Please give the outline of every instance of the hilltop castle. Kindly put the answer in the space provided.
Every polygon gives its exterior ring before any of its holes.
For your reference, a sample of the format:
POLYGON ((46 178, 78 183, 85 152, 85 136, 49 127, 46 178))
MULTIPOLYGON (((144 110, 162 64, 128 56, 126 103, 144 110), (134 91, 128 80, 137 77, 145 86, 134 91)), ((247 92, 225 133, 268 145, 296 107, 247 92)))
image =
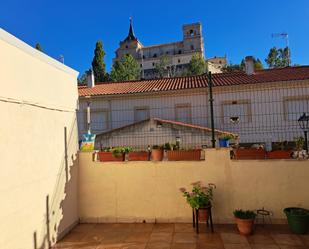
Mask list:
MULTIPOLYGON (((121 59, 121 57, 127 54, 131 54, 139 63, 141 71, 141 78, 149 79, 158 77, 155 67, 162 57, 164 57, 168 63, 166 72, 164 76, 167 77, 180 76, 184 75, 191 59, 194 54, 199 53, 204 59, 204 43, 202 33, 202 27, 201 23, 196 23, 183 25, 182 29, 183 31, 183 40, 181 41, 162 44, 149 46, 144 46, 135 35, 133 30, 132 19, 130 19, 129 31, 127 37, 121 42, 119 47, 116 51, 116 56, 113 60, 113 63, 121 59)), ((225 61, 223 57, 222 62, 225 61)))

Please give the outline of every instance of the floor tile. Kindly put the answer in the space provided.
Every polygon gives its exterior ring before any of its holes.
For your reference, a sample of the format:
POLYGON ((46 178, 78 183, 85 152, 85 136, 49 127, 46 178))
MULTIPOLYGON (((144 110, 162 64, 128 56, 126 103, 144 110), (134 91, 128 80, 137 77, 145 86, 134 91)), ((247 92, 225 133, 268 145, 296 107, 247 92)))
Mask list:
POLYGON ((216 244, 214 245, 221 244, 222 244, 222 240, 219 234, 213 233, 215 234, 199 234, 197 237, 197 242, 200 243, 211 245, 216 244))
POLYGON ((197 247, 198 246, 194 243, 174 243, 173 245, 172 243, 171 249, 196 249, 197 247))
POLYGON ((282 245, 299 246, 303 246, 304 244, 300 238, 299 236, 292 234, 273 234, 272 237, 278 245, 282 245))
POLYGON ((192 225, 193 224, 188 223, 186 224, 175 224, 175 232, 178 233, 195 233, 195 231, 192 225))
POLYGON ((128 234, 124 241, 127 242, 135 242, 144 243, 148 242, 148 241, 150 237, 150 232, 132 232, 128 234))
POLYGON ((305 245, 309 247, 309 234, 305 234, 307 235, 301 235, 299 236, 301 240, 302 240, 305 245))
POLYGON ((251 244, 275 244, 275 242, 273 238, 269 235, 259 234, 254 234, 252 235, 247 237, 248 242, 251 244))
POLYGON ((149 243, 160 242, 164 242, 171 243, 173 237, 173 233, 169 232, 171 233, 158 232, 157 234, 157 232, 153 232, 150 236, 149 243))
POLYGON ((274 244, 252 244, 250 245, 252 249, 280 249, 280 247, 278 245, 274 244))
POLYGON ((251 249, 250 245, 246 244, 235 244, 231 243, 233 244, 224 244, 224 248, 227 249, 251 249))
POLYGON ((280 247, 279 245, 280 249, 308 249, 308 246, 299 246, 285 245, 280 245, 280 247))
POLYGON ((174 233, 173 242, 174 243, 196 243, 197 241, 197 235, 194 233, 174 233))
POLYGON ((170 243, 162 242, 157 242, 153 243, 148 243, 146 247, 146 249, 171 249, 171 245, 170 243))
POLYGON ((154 224, 152 232, 174 232, 174 224, 154 224))
POLYGON ((246 237, 239 234, 229 233, 221 233, 221 238, 223 242, 223 244, 248 244, 247 238, 246 237))

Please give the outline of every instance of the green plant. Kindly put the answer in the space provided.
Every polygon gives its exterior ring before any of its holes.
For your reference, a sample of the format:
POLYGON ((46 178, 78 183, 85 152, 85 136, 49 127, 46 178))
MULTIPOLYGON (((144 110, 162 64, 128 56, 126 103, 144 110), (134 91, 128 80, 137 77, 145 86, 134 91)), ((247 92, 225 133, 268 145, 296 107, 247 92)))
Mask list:
POLYGON ((233 213, 236 218, 243 219, 254 219, 256 217, 256 213, 254 211, 250 210, 235 209, 233 213))
POLYGON ((229 140, 234 139, 234 136, 231 134, 223 134, 219 136, 219 139, 225 140, 229 140))
POLYGON ((180 142, 178 141, 177 140, 175 144, 173 143, 169 143, 169 142, 164 144, 163 147, 164 150, 180 150, 180 142))
POLYGON ((213 198, 213 190, 216 186, 213 184, 204 185, 199 181, 191 184, 193 187, 191 193, 184 188, 180 188, 180 190, 183 194, 183 195, 186 199, 187 203, 193 208, 197 208, 195 209, 206 207, 209 205, 213 198))
POLYGON ((304 138, 300 136, 300 137, 293 138, 295 139, 296 150, 299 151, 303 150, 303 149, 305 142, 304 138))
POLYGON ((110 152, 111 151, 111 147, 103 147, 101 150, 104 152, 110 152))
POLYGON ((122 155, 120 154, 131 152, 132 150, 132 148, 127 146, 123 147, 115 147, 110 150, 112 153, 114 157, 118 157, 122 155))
POLYGON ((282 142, 277 142, 273 144, 272 148, 274 149, 272 150, 287 150, 288 148, 288 141, 280 141, 282 142))
POLYGON ((161 150, 164 148, 164 145, 154 145, 153 144, 152 149, 156 149, 161 150))

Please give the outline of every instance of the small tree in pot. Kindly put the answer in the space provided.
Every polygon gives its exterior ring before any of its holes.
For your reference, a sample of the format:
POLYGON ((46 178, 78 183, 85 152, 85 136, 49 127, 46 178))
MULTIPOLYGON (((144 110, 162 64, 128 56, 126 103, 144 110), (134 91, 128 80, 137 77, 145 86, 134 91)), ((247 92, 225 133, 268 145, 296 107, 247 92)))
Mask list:
POLYGON ((188 204, 193 208, 195 209, 199 209, 199 220, 203 221, 207 221, 209 217, 209 211, 208 211, 211 206, 211 202, 213 198, 213 190, 216 186, 215 185, 211 183, 207 185, 208 186, 204 185, 199 181, 191 184, 193 186, 191 192, 188 191, 184 188, 180 188, 180 190, 183 194, 183 195, 186 199, 188 204))
POLYGON ((160 145, 162 146, 158 145, 153 145, 152 147, 151 156, 153 161, 162 161, 163 159, 164 152, 163 147, 165 146, 160 145))
POLYGON ((249 235, 252 233, 253 229, 254 222, 256 215, 256 213, 251 210, 247 210, 245 211, 241 209, 236 209, 233 213, 236 220, 236 223, 240 234, 245 235, 249 235))

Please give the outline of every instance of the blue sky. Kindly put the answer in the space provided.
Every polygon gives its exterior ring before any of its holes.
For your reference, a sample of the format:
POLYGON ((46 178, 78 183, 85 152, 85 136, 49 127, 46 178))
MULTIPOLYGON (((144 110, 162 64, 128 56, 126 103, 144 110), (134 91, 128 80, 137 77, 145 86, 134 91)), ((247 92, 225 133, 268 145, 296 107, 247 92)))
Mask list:
POLYGON ((286 44, 282 38, 271 38, 271 33, 288 32, 292 54, 292 63, 309 64, 309 0, 233 0, 227 1, 189 0, 123 1, 108 1, 90 0, 86 1, 56 0, 51 1, 39 0, 2 0, 0 10, 0 27, 33 46, 39 41, 45 52, 56 59, 62 53, 65 58, 65 64, 81 72, 89 68, 92 60, 95 43, 98 39, 102 39, 106 55, 105 60, 108 71, 111 66, 112 59, 120 41, 126 37, 129 24, 129 17, 133 16, 135 34, 144 45, 149 45, 182 40, 182 24, 200 21, 203 25, 203 29, 206 57, 227 55, 230 62, 237 63, 246 55, 253 55, 264 61, 270 47, 275 46, 282 47, 286 44))

